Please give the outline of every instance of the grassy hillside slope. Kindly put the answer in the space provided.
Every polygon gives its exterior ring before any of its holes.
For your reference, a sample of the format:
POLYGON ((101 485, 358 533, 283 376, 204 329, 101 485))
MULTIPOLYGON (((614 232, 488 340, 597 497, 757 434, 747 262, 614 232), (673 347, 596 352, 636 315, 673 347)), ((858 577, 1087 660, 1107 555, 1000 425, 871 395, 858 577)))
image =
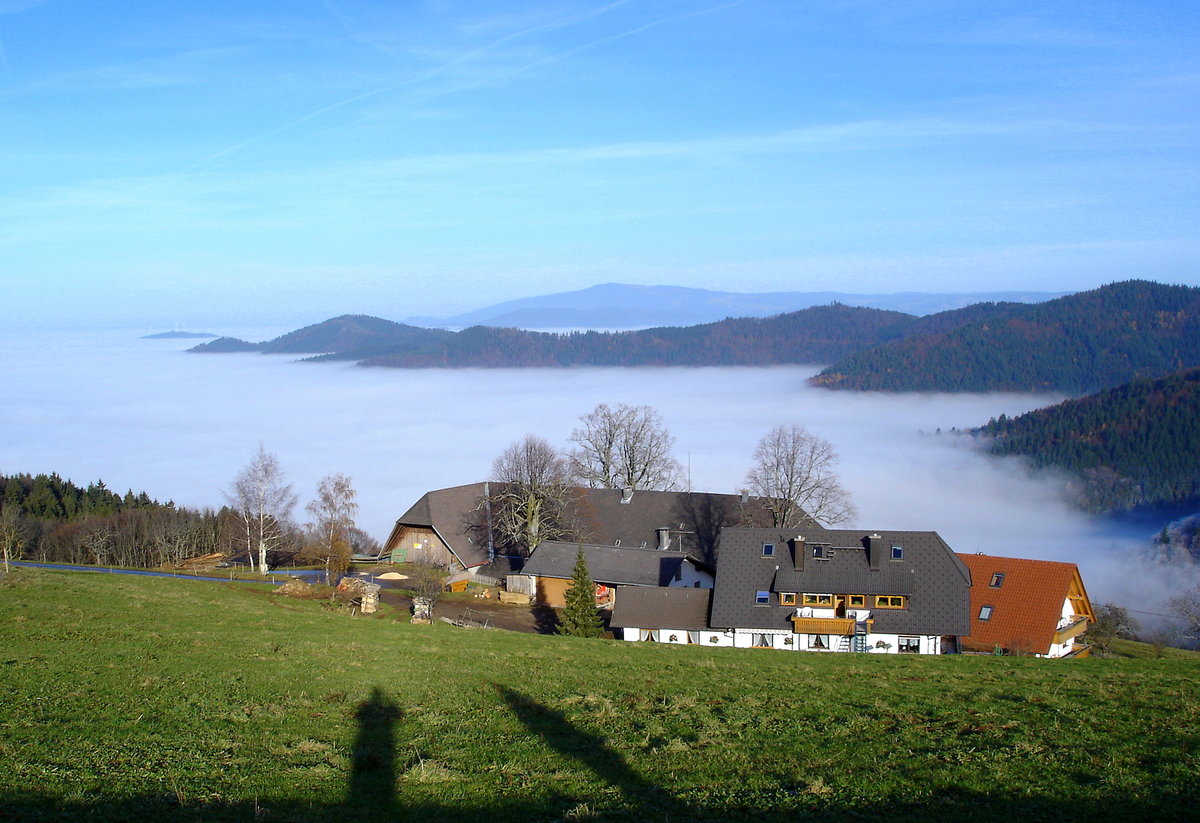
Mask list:
POLYGON ((0 818, 7 820, 89 819, 284 820, 939 820, 1182 819, 1200 799, 1198 664, 1174 660, 1091 660, 1064 662, 983 657, 933 658, 800 654, 628 644, 410 625, 391 615, 349 618, 314 603, 284 600, 255 586, 24 571, 0 582, 0 818))

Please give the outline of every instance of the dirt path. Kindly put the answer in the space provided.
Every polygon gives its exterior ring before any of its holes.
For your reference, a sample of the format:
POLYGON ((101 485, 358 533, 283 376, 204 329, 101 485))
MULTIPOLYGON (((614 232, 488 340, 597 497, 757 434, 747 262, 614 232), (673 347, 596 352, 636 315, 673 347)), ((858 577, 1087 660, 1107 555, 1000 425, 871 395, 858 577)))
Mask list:
MULTIPOLYGON (((553 634, 558 626, 558 619, 554 609, 541 606, 522 606, 503 604, 496 601, 483 599, 459 600, 440 599, 435 604, 433 613, 434 619, 445 618, 453 620, 459 618, 469 609, 478 614, 486 616, 490 626, 506 630, 530 633, 553 634)), ((405 613, 411 609, 411 599, 393 590, 383 589, 380 594, 382 601, 394 605, 405 613)))

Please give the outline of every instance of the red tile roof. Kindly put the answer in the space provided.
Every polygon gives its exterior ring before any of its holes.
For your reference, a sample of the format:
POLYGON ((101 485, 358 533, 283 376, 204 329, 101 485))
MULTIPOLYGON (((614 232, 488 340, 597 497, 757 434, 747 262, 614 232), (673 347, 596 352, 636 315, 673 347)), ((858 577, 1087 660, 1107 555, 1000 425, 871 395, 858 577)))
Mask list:
POLYGON ((991 651, 998 645, 1005 650, 1037 654, 1048 654, 1063 609, 1064 601, 1072 591, 1072 582, 1078 580, 1078 593, 1086 597, 1076 564, 959 553, 959 557, 969 568, 972 576, 971 595, 971 633, 962 639, 963 649, 978 651, 991 651), (979 614, 984 606, 992 606, 990 618, 982 621, 979 614), (1000 587, 991 586, 995 574, 1004 574, 1000 587))

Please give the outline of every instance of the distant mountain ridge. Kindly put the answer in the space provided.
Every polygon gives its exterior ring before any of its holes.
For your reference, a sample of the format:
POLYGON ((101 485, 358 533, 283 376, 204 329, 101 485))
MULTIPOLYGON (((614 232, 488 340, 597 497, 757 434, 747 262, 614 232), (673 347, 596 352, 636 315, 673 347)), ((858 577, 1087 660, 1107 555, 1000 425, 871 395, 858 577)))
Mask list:
POLYGON ((878 309, 831 304, 760 318, 734 318, 703 324, 622 331, 553 333, 475 325, 459 332, 422 328, 362 315, 337 317, 258 344, 225 337, 193 348, 196 352, 254 351, 314 355, 313 360, 354 360, 364 365, 409 368, 477 367, 492 368, 600 366, 747 366, 836 363, 810 380, 817 387, 902 391, 1056 391, 1080 395, 1140 378, 1156 377, 1200 364, 1200 289, 1130 280, 1040 304, 982 303, 922 317, 878 309))
POLYGON ((606 283, 579 290, 507 301, 451 317, 409 317, 404 322, 411 325, 436 328, 463 328, 475 325, 500 326, 527 329, 623 329, 704 324, 734 317, 765 317, 833 303, 894 311, 923 316, 982 302, 1039 302, 1063 295, 1059 292, 1014 291, 979 293, 928 293, 858 294, 835 292, 795 292, 737 293, 676 286, 646 286, 606 283))

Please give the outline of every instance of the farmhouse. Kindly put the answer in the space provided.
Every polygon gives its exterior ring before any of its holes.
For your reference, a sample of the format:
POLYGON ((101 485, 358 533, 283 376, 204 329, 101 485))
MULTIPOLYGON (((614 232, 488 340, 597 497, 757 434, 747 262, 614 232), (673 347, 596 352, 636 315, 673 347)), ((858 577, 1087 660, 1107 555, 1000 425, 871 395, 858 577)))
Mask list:
MULTIPOLYGON (((970 571, 935 532, 897 532, 866 533, 849 530, 825 530, 818 527, 798 535, 794 529, 727 528, 722 531, 708 623, 695 634, 704 645, 840 652, 939 654, 957 650, 957 637, 968 632, 970 571)), ((672 611, 651 622, 638 609, 649 608, 642 594, 627 613, 619 597, 614 623, 628 640, 652 639, 644 630, 678 621, 672 611)), ((664 605, 678 613, 679 607, 663 598, 664 605)))
POLYGON ((964 650, 1032 655, 1042 657, 1084 657, 1090 652, 1083 636, 1095 616, 1077 567, 1070 563, 999 557, 980 554, 961 554, 960 558, 971 571, 970 633, 961 640, 964 650))
MULTIPOLYGON (((770 523, 770 514, 758 499, 744 495, 638 490, 595 489, 574 487, 569 496, 569 520, 576 524, 575 538, 589 545, 683 551, 711 565, 721 528, 730 525, 761 526, 770 523)), ((394 563, 417 559, 445 566, 453 571, 489 574, 483 567, 497 557, 489 546, 488 511, 483 503, 489 484, 477 483, 429 491, 398 519, 383 548, 394 563)), ((502 578, 509 570, 491 575, 502 578)))
MULTIPOLYGON (((521 574, 525 579, 520 586, 536 603, 553 606, 565 606, 565 594, 572 584, 574 566, 579 552, 583 551, 590 575, 596 584, 596 605, 602 607, 612 607, 619 589, 623 594, 630 587, 681 587, 710 589, 713 584, 712 570, 706 563, 686 553, 679 551, 546 541, 541 543, 526 562, 521 574)), ((515 589, 513 575, 509 580, 509 590, 515 589)))

